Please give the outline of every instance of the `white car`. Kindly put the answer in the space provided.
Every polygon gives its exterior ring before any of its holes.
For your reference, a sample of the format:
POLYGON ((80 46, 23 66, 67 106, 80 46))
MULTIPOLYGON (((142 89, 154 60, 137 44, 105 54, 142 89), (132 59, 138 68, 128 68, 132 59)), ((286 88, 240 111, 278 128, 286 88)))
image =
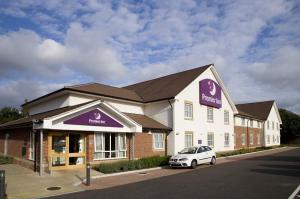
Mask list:
POLYGON ((169 165, 172 167, 187 167, 196 168, 197 165, 205 163, 210 163, 211 165, 215 165, 216 163, 216 155, 213 149, 207 146, 200 146, 198 147, 193 147, 185 148, 176 155, 172 156, 169 161, 169 165))

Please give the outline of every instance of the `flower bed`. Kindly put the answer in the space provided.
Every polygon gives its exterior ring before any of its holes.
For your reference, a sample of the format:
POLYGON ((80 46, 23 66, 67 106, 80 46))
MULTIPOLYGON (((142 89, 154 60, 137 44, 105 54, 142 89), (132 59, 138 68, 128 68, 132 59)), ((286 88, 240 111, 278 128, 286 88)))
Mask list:
POLYGON ((9 164, 13 162, 13 158, 6 156, 0 155, 0 164, 9 164))

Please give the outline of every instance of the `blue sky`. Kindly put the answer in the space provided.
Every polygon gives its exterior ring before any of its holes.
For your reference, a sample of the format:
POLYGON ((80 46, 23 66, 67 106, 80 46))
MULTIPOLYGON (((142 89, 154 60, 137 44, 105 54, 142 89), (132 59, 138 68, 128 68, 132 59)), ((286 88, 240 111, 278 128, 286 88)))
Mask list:
POLYGON ((222 1, 197 1, 191 0, 173 1, 102 1, 92 0, 80 1, 54 0, 50 1, 28 0, 0 1, 0 107, 7 106, 13 106, 17 107, 26 99, 30 100, 39 96, 68 85, 93 81, 116 86, 121 86, 204 65, 214 63, 225 83, 235 103, 274 99, 278 101, 279 106, 300 113, 300 77, 300 1, 271 0, 235 1, 230 0, 222 1))

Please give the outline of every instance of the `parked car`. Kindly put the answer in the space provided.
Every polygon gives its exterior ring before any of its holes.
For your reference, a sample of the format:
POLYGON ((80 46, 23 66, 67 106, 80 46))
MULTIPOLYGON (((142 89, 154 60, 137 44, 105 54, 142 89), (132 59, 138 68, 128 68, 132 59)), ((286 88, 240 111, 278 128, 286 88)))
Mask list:
POLYGON ((172 167, 187 167, 196 168, 197 165, 205 163, 210 163, 211 165, 215 165, 216 163, 216 155, 214 151, 211 147, 207 146, 200 146, 196 147, 193 147, 185 148, 176 155, 172 156, 169 160, 169 165, 172 167))

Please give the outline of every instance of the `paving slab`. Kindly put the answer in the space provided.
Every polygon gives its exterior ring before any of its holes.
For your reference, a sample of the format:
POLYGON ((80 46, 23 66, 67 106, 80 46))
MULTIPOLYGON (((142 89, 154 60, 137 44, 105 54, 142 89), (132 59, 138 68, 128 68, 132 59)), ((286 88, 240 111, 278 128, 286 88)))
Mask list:
MULTIPOLYGON (((8 199, 23 198, 21 199, 34 198, 39 198, 56 195, 80 191, 84 190, 80 187, 73 184, 78 184, 78 182, 81 182, 85 175, 85 169, 64 171, 56 171, 51 174, 44 173, 43 176, 39 176, 39 174, 31 170, 15 164, 9 164, 5 165, 0 165, 0 170, 6 170, 6 175, 7 191, 8 199), (61 187, 61 189, 52 191, 46 189, 50 187, 61 187)), ((99 172, 92 170, 92 175, 102 175, 99 172)))

